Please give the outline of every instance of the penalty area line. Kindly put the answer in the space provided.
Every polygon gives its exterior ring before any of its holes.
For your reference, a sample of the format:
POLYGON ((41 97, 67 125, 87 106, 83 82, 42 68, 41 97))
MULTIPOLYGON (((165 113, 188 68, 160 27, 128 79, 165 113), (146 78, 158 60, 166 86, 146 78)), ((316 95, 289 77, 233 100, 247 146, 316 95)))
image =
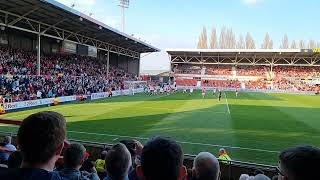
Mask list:
POLYGON ((225 92, 224 92, 226 104, 227 106, 228 113, 231 114, 228 101, 227 98, 227 96, 225 92))
MULTIPOLYGON (((252 148, 248 148, 236 146, 230 146, 214 144, 204 143, 200 143, 185 141, 175 141, 181 144, 197 145, 204 146, 217 147, 221 148, 222 147, 226 148, 244 150, 260 152, 275 153, 279 153, 279 151, 266 150, 262 149, 252 148)), ((115 141, 119 139, 120 138, 140 139, 141 140, 148 140, 149 138, 133 136, 120 135, 112 134, 94 133, 89 132, 73 131, 68 131, 68 133, 81 134, 91 135, 104 136, 114 137, 113 141, 115 141)))

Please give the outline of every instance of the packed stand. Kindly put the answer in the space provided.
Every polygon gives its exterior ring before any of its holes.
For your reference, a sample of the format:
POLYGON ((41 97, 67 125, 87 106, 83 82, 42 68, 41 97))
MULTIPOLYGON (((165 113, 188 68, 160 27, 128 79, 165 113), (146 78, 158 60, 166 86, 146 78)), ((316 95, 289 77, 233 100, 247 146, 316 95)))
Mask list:
POLYGON ((320 76, 320 67, 318 66, 275 66, 273 69, 273 71, 276 77, 282 77, 286 78, 288 77, 305 78, 319 78, 320 76))
POLYGON ((232 66, 228 65, 207 65, 205 66, 206 68, 206 74, 209 75, 219 75, 230 76, 232 75, 231 71, 232 73, 232 66))
POLYGON ((241 85, 240 81, 236 80, 204 80, 203 82, 203 86, 215 87, 230 88, 240 88, 241 86, 241 85))
POLYGON ((245 82, 245 86, 247 89, 256 90, 266 90, 267 88, 267 86, 265 82, 261 80, 252 81, 251 79, 251 81, 247 81, 245 82))
POLYGON ((236 68, 237 72, 237 76, 262 76, 266 77, 267 72, 269 67, 263 66, 250 66, 240 65, 242 66, 237 66, 236 68))
POLYGON ((8 101, 12 102, 26 100, 31 100, 58 96, 77 95, 81 95, 108 91, 108 89, 116 90, 125 88, 123 82, 127 80, 136 80, 135 76, 126 72, 125 71, 114 66, 110 66, 109 73, 107 75, 107 65, 102 61, 95 58, 73 55, 65 55, 61 54, 51 55, 44 55, 41 60, 41 68, 42 76, 36 76, 37 67, 36 56, 33 52, 28 52, 21 50, 6 48, 1 47, 0 50, 0 95, 4 96, 8 101))

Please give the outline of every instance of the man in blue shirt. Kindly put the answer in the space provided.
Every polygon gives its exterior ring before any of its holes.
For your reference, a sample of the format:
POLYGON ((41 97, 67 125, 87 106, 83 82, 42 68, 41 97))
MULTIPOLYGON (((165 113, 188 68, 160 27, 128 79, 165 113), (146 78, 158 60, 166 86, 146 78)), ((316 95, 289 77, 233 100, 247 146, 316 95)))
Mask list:
POLYGON ((66 125, 64 117, 60 114, 55 112, 45 111, 43 112, 35 113, 24 119, 18 131, 17 138, 18 145, 20 150, 23 157, 21 168, 17 169, 9 169, 4 171, 0 171, 0 179, 13 180, 66 180, 57 173, 53 171, 56 162, 59 158, 64 146, 64 140, 66 136, 66 125))
POLYGON ((15 146, 11 144, 11 138, 10 136, 6 136, 6 138, 5 136, 3 142, 1 146, 2 146, 2 149, 0 149, 0 163, 4 163, 5 163, 5 165, 8 160, 10 153, 11 153, 17 150, 15 146))

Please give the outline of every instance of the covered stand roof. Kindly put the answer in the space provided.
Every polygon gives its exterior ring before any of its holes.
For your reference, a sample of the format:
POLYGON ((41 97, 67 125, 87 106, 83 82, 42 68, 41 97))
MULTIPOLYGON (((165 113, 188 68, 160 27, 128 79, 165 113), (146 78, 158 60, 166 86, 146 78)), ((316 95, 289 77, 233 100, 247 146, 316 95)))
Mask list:
POLYGON ((138 39, 121 32, 94 19, 84 14, 66 6, 53 0, 6 0, 4 1, 0 1, 0 25, 38 34, 39 32, 44 36, 51 37, 62 40, 68 40, 96 47, 104 50, 109 49, 109 50, 120 54, 136 56, 139 53, 156 52, 160 50, 138 39))
POLYGON ((170 56, 170 60, 172 64, 184 63, 185 64, 223 64, 246 65, 303 65, 307 65, 320 66, 320 54, 318 49, 167 49, 166 51, 170 56))

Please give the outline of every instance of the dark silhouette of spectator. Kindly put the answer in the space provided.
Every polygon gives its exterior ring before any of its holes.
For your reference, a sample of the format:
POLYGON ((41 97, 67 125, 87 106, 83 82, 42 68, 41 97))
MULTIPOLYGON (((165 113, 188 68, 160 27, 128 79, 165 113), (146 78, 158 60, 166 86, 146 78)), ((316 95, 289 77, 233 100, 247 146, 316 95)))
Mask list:
POLYGON ((299 146, 297 147, 289 148, 281 152, 279 156, 279 175, 281 180, 316 180, 320 179, 319 167, 320 159, 320 149, 316 147, 308 146, 299 146))
POLYGON ((81 171, 79 170, 85 160, 85 156, 86 150, 84 146, 80 144, 76 143, 75 144, 71 144, 68 148, 66 148, 63 155, 64 155, 63 160, 64 158, 64 169, 59 172, 60 175, 70 180, 80 180, 78 179, 87 180, 98 180, 100 179, 96 173, 90 173, 85 171, 81 171))
POLYGON ((137 166, 137 173, 138 177, 142 180, 181 180, 187 178, 187 171, 183 164, 183 153, 181 147, 173 140, 168 138, 162 137, 156 137, 150 139, 143 148, 141 156, 141 165, 137 166))
POLYGON ((8 159, 8 168, 20 168, 22 161, 22 156, 20 151, 16 151, 12 153, 11 153, 8 159))
POLYGON ((53 180, 60 180, 65 178, 61 178, 59 174, 53 171, 56 162, 59 158, 64 146, 64 140, 66 136, 66 125, 64 117, 60 114, 55 112, 46 111, 33 114, 24 119, 18 131, 17 138, 18 145, 21 152, 23 158, 22 163, 20 169, 11 169, 0 174, 0 179, 4 179, 8 180, 15 179, 21 179, 44 180, 48 179, 53 180))

